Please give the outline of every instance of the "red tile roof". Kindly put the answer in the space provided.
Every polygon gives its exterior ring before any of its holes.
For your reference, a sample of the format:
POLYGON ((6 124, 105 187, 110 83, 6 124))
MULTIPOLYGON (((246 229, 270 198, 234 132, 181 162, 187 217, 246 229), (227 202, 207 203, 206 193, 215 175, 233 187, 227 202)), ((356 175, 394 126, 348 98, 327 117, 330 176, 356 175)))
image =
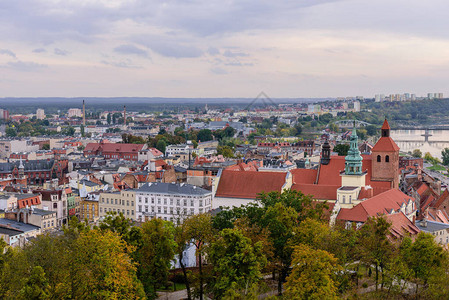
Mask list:
POLYGON ((410 200, 415 202, 415 199, 405 194, 397 189, 391 189, 387 191, 377 195, 373 197, 363 201, 350 209, 341 210, 336 219, 342 220, 360 222, 365 222, 369 217, 373 217, 385 214, 390 214, 392 210, 398 212, 403 204, 407 204, 410 200))
POLYGON ((142 144, 136 144, 116 143, 88 143, 85 148, 84 152, 90 151, 97 152, 100 148, 102 152, 115 152, 120 153, 118 152, 127 153, 136 153, 141 150, 146 145, 142 144))
POLYGON ((386 130, 387 130, 391 129, 387 120, 388 119, 385 119, 383 124, 381 128, 381 129, 386 130))
POLYGON ((259 172, 251 171, 239 172, 224 170, 221 175, 217 189, 216 197, 241 198, 256 199, 258 194, 262 192, 281 191, 286 181, 286 177, 287 173, 283 172, 259 172))
POLYGON ((316 180, 318 170, 314 169, 294 169, 290 171, 293 176, 293 183, 296 184, 314 184, 316 180))
MULTIPOLYGON (((336 155, 331 157, 329 164, 320 166, 318 182, 319 185, 337 185, 341 186, 341 181, 340 172, 344 171, 345 165, 345 157, 336 155)), ((391 183, 388 181, 371 181, 372 165, 372 155, 362 155, 363 159, 362 164, 362 170, 367 172, 365 179, 365 184, 370 186, 376 189, 377 188, 387 189, 391 189, 391 183)))
POLYGON ((449 197, 449 193, 448 189, 445 189, 445 190, 438 199, 434 206, 434 207, 439 208, 447 197, 449 197))
POLYGON ((420 231, 402 212, 398 212, 400 213, 391 214, 384 217, 391 223, 390 232, 391 236, 392 236, 396 239, 400 239, 404 237, 405 236, 416 236, 420 231))
POLYGON ((300 191, 304 194, 307 195, 311 195, 314 199, 321 200, 336 200, 337 196, 337 189, 340 188, 340 185, 325 185, 305 184, 293 184, 292 188, 290 189, 300 191))
POLYGON ((396 152, 400 150, 400 149, 391 137, 381 137, 377 142, 373 148, 372 147, 372 152, 396 152))

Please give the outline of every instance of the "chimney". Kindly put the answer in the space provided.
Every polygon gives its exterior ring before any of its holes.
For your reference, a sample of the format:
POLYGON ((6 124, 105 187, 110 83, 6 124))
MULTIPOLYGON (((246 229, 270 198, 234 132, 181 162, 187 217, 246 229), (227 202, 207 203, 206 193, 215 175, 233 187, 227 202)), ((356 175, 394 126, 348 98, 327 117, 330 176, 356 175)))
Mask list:
POLYGON ((124 105, 124 126, 126 126, 126 105, 124 105))
POLYGON ((426 228, 427 226, 427 221, 425 217, 420 223, 421 227, 426 228))
POLYGON ((149 171, 151 172, 155 172, 156 170, 156 163, 154 159, 151 159, 149 162, 149 171))
POLYGON ((86 124, 85 119, 86 121, 85 116, 85 100, 83 100, 83 126, 87 125, 86 124))

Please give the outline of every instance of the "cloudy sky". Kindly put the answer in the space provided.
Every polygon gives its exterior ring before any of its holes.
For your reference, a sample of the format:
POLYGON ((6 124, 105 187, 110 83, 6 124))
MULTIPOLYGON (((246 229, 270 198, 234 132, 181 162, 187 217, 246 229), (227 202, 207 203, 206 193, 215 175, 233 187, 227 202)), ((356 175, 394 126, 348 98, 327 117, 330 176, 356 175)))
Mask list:
POLYGON ((329 97, 383 94, 409 92, 423 95, 429 92, 443 92, 449 96, 449 5, 447 1, 387 0, 349 0, 345 1, 307 0, 170 0, 164 1, 142 0, 0 0, 0 97, 88 96, 201 97, 253 97, 263 91, 271 97, 329 97))

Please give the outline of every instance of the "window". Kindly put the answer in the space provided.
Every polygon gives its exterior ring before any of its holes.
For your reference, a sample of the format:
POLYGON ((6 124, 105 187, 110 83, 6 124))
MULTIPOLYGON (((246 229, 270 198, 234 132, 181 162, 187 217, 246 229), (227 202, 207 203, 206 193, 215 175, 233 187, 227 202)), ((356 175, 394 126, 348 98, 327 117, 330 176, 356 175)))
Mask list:
POLYGON ((131 210, 131 214, 134 215, 134 210, 131 210))
POLYGON ((157 201, 158 199, 157 204, 161 204, 161 199, 159 198, 158 197, 157 201))
POLYGON ((109 203, 109 199, 107 197, 106 202, 108 205, 109 203))
POLYGON ((199 200, 199 206, 202 207, 203 205, 203 200, 199 200))
POLYGON ((148 203, 148 199, 149 198, 145 197, 145 203, 148 203))
POLYGON ((385 160, 385 162, 389 162, 389 155, 386 155, 385 160))
POLYGON ((167 211, 167 207, 164 207, 164 212, 166 215, 167 211))
POLYGON ((161 213, 161 207, 159 206, 157 207, 158 213, 161 213))
POLYGON ((138 199, 140 203, 142 199, 139 195, 139 199, 138 199))
POLYGON ((127 206, 129 206, 129 200, 127 200, 126 203, 127 206))
POLYGON ((191 200, 190 202, 190 206, 194 206, 194 200, 191 200))
POLYGON ((173 205, 173 199, 170 199, 170 205, 173 205))
POLYGON ((154 204, 154 197, 151 198, 151 203, 154 204))
POLYGON ((141 212, 142 212, 142 206, 140 204, 138 207, 138 211, 141 212))
POLYGON ((127 215, 129 215, 129 210, 126 211, 127 215))
POLYGON ((190 210, 190 214, 193 215, 194 213, 194 209, 192 207, 190 210))
POLYGON ((118 204, 118 200, 116 198, 115 200, 115 204, 117 205, 118 204))
POLYGON ((57 203, 53 203, 53 208, 56 209, 57 209, 58 205, 57 203))
POLYGON ((187 199, 184 199, 183 204, 185 206, 187 206, 187 199))
POLYGON ((342 199, 343 203, 345 203, 345 196, 342 196, 343 201, 342 199))
POLYGON ((167 199, 165 197, 164 199, 164 205, 168 204, 167 203, 167 199))
POLYGON ((173 207, 170 207, 170 214, 173 214, 173 207))
POLYGON ((381 157, 379 154, 377 157, 377 162, 381 162, 381 157))
POLYGON ((134 206, 134 201, 131 201, 131 206, 134 206))
POLYGON ((145 212, 148 212, 148 206, 145 206, 145 212))
POLYGON ((102 207, 100 207, 100 213, 102 213, 102 207))

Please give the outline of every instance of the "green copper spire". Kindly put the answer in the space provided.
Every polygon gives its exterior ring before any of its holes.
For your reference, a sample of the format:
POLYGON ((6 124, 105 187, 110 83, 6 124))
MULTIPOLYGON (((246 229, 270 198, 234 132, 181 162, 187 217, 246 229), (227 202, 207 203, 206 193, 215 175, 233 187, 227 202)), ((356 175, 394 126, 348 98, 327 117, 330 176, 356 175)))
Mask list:
POLYGON ((358 139, 355 126, 355 122, 354 125, 350 139, 350 148, 346 157, 345 158, 345 174, 350 175, 361 175, 362 173, 362 159, 363 159, 358 148, 358 139))

